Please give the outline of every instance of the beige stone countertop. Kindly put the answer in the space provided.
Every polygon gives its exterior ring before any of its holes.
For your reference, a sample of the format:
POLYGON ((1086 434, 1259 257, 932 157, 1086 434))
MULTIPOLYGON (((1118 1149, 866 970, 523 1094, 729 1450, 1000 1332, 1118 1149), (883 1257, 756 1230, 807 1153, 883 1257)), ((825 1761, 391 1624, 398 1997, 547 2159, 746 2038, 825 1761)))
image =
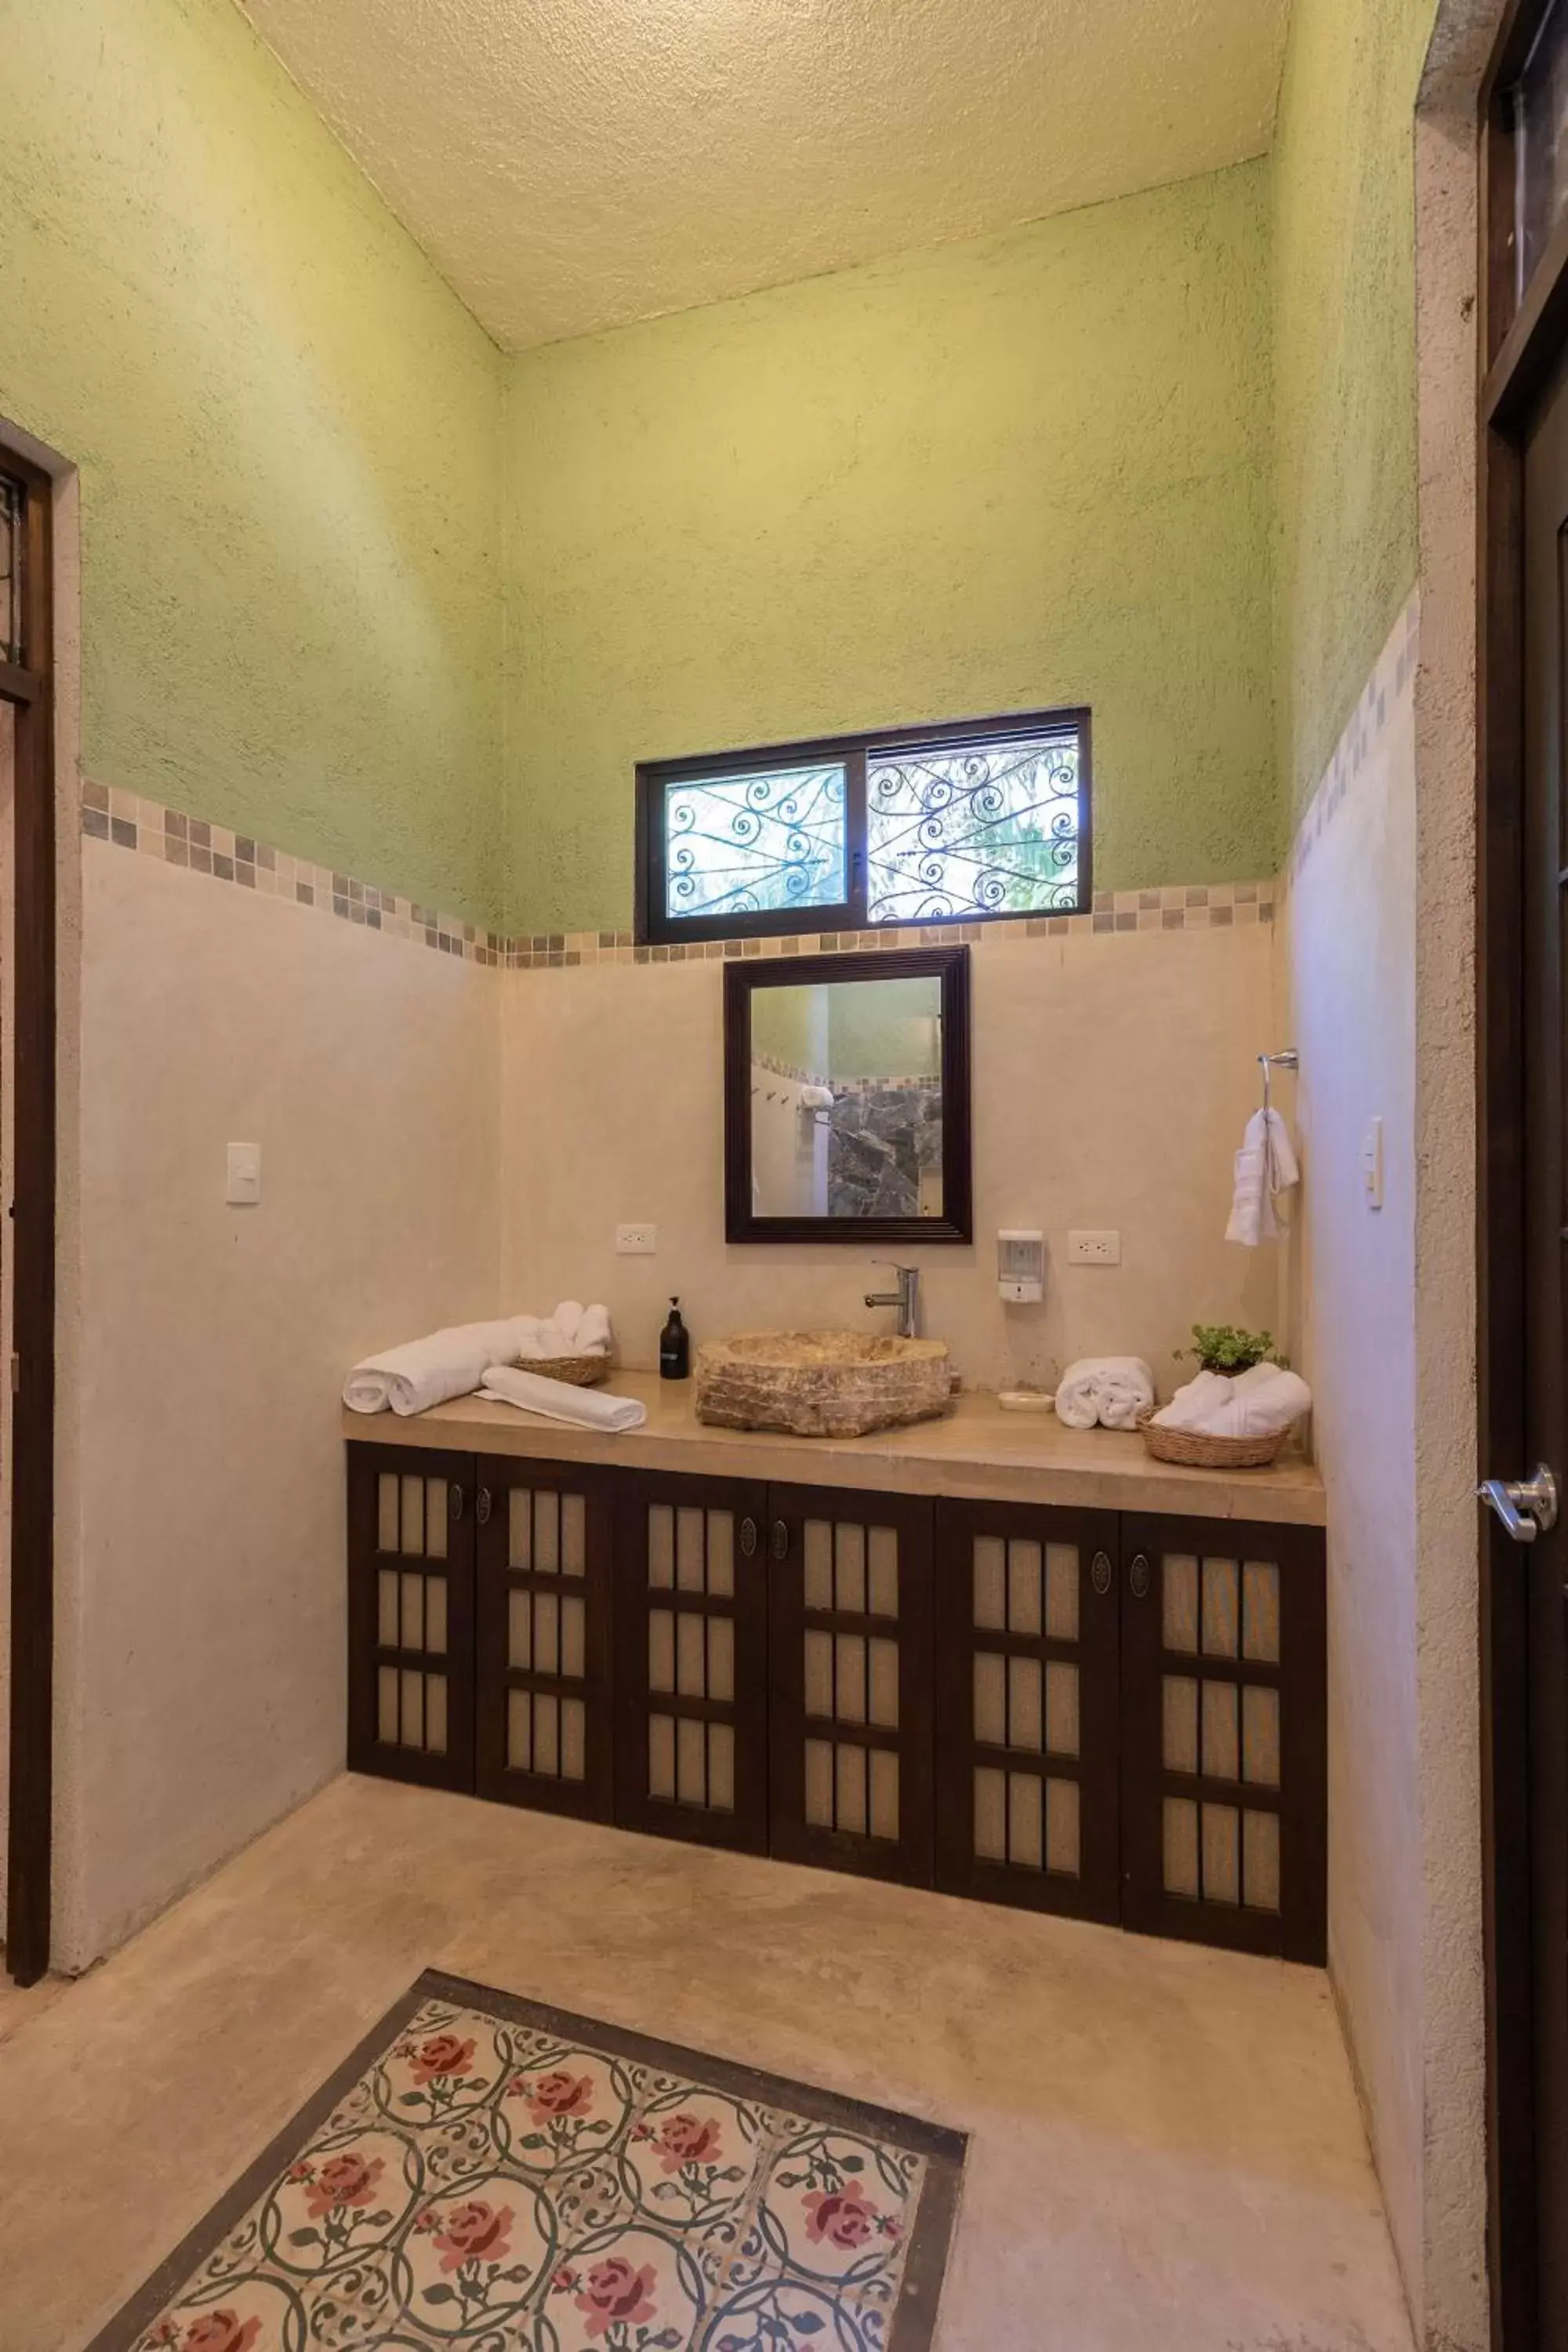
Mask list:
POLYGON ((708 1427, 696 1420, 693 1381, 666 1383, 650 1372, 618 1371, 607 1386, 616 1395, 639 1398, 647 1407, 648 1422, 637 1432, 615 1434, 553 1423, 470 1396, 409 1417, 342 1412, 343 1435, 359 1442, 737 1478, 764 1478, 801 1485, 1318 1526, 1326 1523, 1325 1493, 1317 1469, 1289 1455, 1269 1469, 1230 1471, 1192 1470, 1152 1460, 1135 1433, 1068 1431, 1051 1412, 1007 1412, 986 1391, 959 1394, 950 1416, 851 1439, 815 1438, 708 1427))

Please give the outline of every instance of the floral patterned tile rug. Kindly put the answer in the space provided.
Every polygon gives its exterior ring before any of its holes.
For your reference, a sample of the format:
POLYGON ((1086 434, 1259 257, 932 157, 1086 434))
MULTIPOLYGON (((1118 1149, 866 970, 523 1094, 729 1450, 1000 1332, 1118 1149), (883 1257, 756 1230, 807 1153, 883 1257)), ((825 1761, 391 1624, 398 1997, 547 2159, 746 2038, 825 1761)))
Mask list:
POLYGON ((432 1971, 419 1980, 89 2347, 90 2352, 928 2352, 956 2210, 966 2141, 962 2134, 649 2040, 432 1971))

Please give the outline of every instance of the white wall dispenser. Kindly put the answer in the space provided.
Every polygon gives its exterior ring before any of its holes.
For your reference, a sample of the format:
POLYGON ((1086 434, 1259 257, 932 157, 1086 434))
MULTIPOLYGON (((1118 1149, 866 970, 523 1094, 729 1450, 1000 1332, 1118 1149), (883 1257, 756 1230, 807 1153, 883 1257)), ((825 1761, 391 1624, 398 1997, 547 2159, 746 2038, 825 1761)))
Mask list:
POLYGON ((1029 1304, 1041 1302, 1044 1293, 1044 1233, 1040 1230, 1013 1229, 997 1232, 997 1261, 999 1295, 1008 1304, 1029 1304))

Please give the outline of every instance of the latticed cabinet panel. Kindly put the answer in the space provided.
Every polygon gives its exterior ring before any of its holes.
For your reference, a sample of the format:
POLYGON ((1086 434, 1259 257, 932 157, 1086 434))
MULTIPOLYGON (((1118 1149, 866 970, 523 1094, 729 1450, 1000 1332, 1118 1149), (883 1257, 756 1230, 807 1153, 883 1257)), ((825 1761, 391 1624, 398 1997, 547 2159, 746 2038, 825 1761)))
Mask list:
POLYGON ((1317 1530, 1244 1523, 1124 1518, 1122 1575, 1124 1924, 1131 1927, 1319 1963, 1325 1958, 1325 1611, 1323 1539, 1317 1530))
POLYGON ((1119 1901, 1117 1517, 1113 1514, 945 1500, 937 1507, 936 1604, 936 1878, 944 1891, 1094 1918, 1114 1919, 1119 1901))
POLYGON ((474 1640, 473 1462, 468 1456, 360 1443, 348 1448, 349 1596, 349 1765, 355 1770, 462 1790, 474 1788, 474 1640))
POLYGON ((767 1850, 767 1559, 763 1538, 766 1489, 747 1483, 637 1474, 620 1479, 616 1616, 616 1819, 626 1827, 752 1852, 767 1850))
POLYGON ((534 1808, 605 1820, 612 1814, 615 1475, 584 1465, 487 1456, 478 1463, 475 1507, 477 1561, 477 1785, 479 1793, 534 1808))
POLYGON ((771 1851, 777 1857, 930 1885, 932 1874, 931 1504, 880 1494, 776 1486, 769 1488, 771 1851))

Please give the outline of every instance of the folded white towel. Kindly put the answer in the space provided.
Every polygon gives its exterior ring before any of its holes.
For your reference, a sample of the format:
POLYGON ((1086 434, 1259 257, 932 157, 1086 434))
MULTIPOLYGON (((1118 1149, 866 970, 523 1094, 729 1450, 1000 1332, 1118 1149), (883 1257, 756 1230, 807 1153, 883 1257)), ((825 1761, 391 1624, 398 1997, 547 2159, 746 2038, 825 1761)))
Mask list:
POLYGON ((1055 1401, 1057 1415, 1067 1426, 1082 1430, 1098 1424, 1112 1428, 1132 1428, 1140 1412, 1154 1402, 1152 1377, 1147 1363, 1131 1356, 1079 1360, 1068 1367, 1058 1381, 1055 1401))
POLYGON ((524 1316, 443 1328, 426 1337, 382 1350, 353 1368, 344 1384, 343 1402, 353 1411, 369 1413, 388 1410, 406 1416, 474 1391, 490 1364, 527 1358, 535 1360, 574 1354, 608 1354, 611 1341, 610 1319, 603 1305, 584 1308, 574 1301, 564 1301, 549 1318, 524 1316))
POLYGON ((516 1355, 521 1344, 538 1330, 538 1318, 521 1317, 441 1328, 423 1339, 383 1349, 353 1368, 344 1384, 343 1402, 353 1410, 369 1414, 389 1409, 406 1416, 475 1390, 489 1363, 516 1355))
POLYGON ((1300 1170, 1282 1115, 1271 1108, 1255 1113, 1248 1121, 1242 1147, 1235 1158, 1233 1204, 1225 1239, 1251 1247, 1279 1237, 1282 1230, 1276 1205, 1280 1196, 1299 1181, 1300 1170))
POLYGON ((479 1395, 552 1420, 617 1433, 641 1427, 647 1418, 646 1406, 637 1400, 598 1393, 509 1366, 492 1365, 485 1370, 479 1395))
POLYGON ((1225 1437, 1261 1437, 1287 1429, 1311 1408, 1311 1393, 1306 1382, 1287 1369, 1268 1362, 1233 1378, 1205 1371, 1177 1392, 1169 1404, 1153 1417, 1159 1424, 1197 1433, 1225 1437))

